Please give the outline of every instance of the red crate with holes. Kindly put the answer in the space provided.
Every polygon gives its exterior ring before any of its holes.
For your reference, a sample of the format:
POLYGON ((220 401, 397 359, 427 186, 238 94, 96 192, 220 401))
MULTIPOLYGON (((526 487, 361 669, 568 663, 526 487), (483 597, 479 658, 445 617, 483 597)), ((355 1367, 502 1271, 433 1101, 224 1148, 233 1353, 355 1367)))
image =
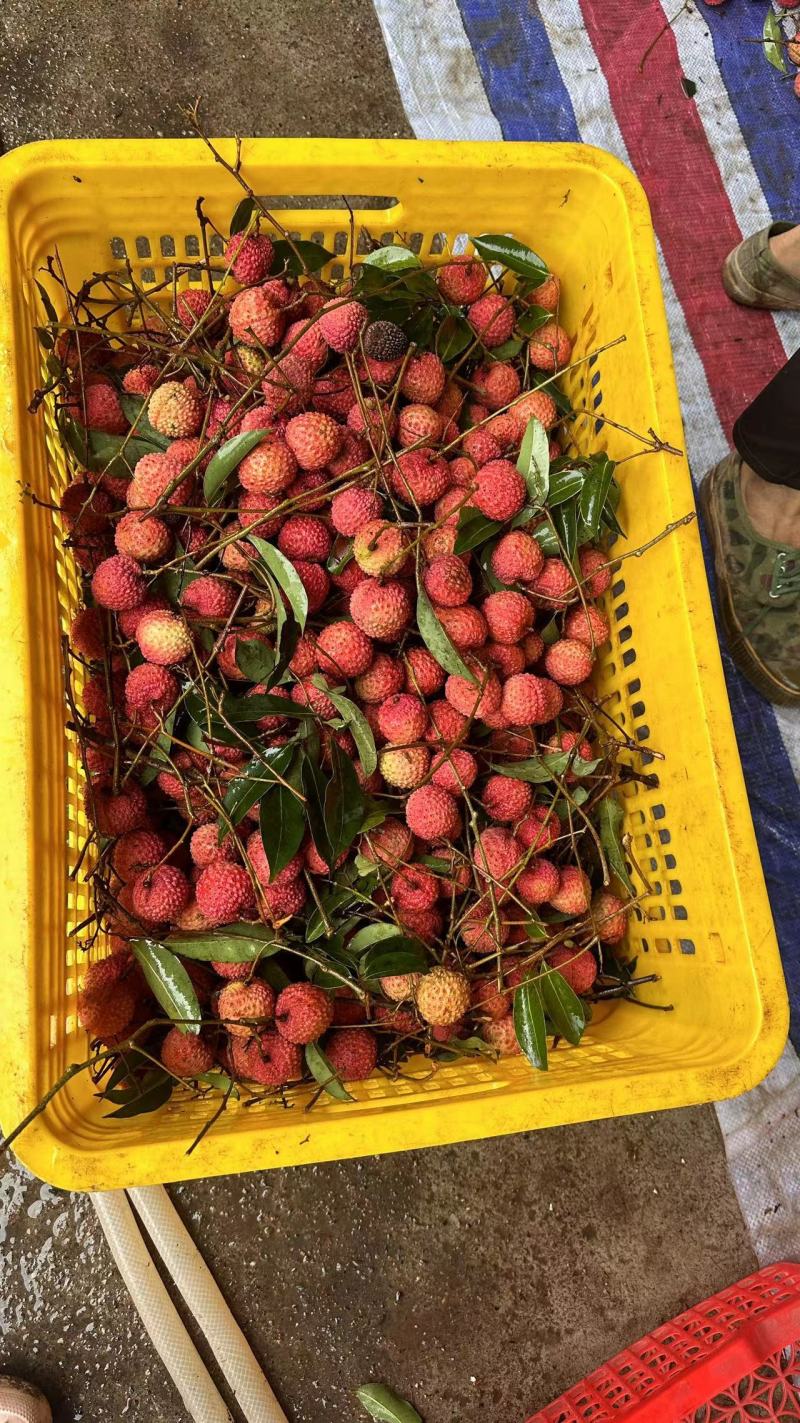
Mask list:
POLYGON ((800 1419, 800 1265, 786 1262, 769 1266, 701 1302, 615 1356, 532 1417, 526 1423, 757 1423, 786 1423, 800 1419))

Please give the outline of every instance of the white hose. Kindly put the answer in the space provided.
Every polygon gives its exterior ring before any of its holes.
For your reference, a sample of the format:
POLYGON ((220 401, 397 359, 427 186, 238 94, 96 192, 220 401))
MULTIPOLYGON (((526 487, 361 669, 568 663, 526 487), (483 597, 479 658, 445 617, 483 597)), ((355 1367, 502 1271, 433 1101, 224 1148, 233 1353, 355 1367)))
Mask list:
POLYGON ((185 1328, 155 1268, 124 1192, 116 1191, 90 1194, 115 1261, 148 1334, 178 1390, 189 1415, 197 1423, 233 1423, 232 1417, 185 1328))
POLYGON ((289 1423, 245 1337, 235 1320, 216 1282, 163 1187, 131 1188, 128 1193, 155 1247, 206 1337, 229 1386, 248 1423, 289 1423))

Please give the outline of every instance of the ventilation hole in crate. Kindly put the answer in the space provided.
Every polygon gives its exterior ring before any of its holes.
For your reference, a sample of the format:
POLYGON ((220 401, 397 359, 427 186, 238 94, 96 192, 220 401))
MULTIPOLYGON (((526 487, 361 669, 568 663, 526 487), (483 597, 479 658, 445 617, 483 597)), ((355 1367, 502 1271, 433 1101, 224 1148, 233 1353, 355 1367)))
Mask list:
POLYGON ((622 664, 626 667, 633 664, 636 660, 637 655, 635 649, 628 649, 623 653, 622 664))
POLYGON ((615 617, 618 622, 628 615, 629 609, 629 605, 626 601, 615 607, 614 612, 615 617))
POLYGON ((687 939, 681 938, 678 940, 680 952, 687 955, 694 955, 696 951, 694 941, 687 939))
POLYGON ((625 580, 621 578, 617 582, 612 585, 611 592, 613 599, 618 599, 625 590, 625 580))
POLYGON ((662 954, 667 954, 672 952, 672 945, 670 939, 663 937, 656 937, 654 940, 654 944, 656 951, 662 954))
POLYGON ((209 241, 209 250, 211 255, 216 256, 221 256, 224 252, 226 244, 225 240, 220 235, 215 233, 211 237, 209 241))
POLYGON ((290 241, 296 242, 302 240, 303 234, 296 230, 292 230, 287 232, 287 236, 290 241))
POLYGON ((628 625, 619 629, 618 637, 621 644, 630 641, 632 634, 632 628, 628 625))
POLYGON ((616 675, 617 667, 613 658, 610 658, 605 664, 603 670, 604 676, 607 678, 612 678, 616 675))
POLYGON ((467 251, 470 244, 469 233, 461 232, 456 235, 452 244, 452 250, 454 255, 460 255, 467 251))
POLYGON ((358 193, 329 193, 297 194, 282 193, 259 195, 259 200, 268 210, 309 210, 320 209, 324 211, 353 209, 388 210, 398 205, 398 197, 391 195, 378 195, 358 193))
POLYGON ((662 905, 656 905, 649 908, 648 915, 649 919, 654 920, 664 920, 666 917, 666 908, 662 905))
POLYGON ((630 695, 636 695, 641 689, 641 682, 639 678, 633 678, 627 685, 627 690, 630 695))
MULTIPOLYGON (((601 377, 600 371, 598 370, 590 377, 590 386, 593 388, 599 384, 601 377)), ((590 362, 590 365, 598 359, 595 355, 590 362)))
POLYGON ((673 908, 673 916, 675 920, 684 921, 688 918, 688 913, 686 907, 682 905, 675 905, 673 908))
POLYGON ((676 867, 676 859, 674 855, 668 852, 664 857, 664 863, 666 868, 673 871, 676 867))
POLYGON ((645 820, 644 812, 640 810, 632 811, 631 818, 632 823, 639 825, 644 824, 645 820))
POLYGON ((336 255, 342 255, 347 252, 349 239, 349 234, 342 231, 335 232, 333 250, 336 255))
POLYGON ((432 236, 429 248, 430 255, 441 255, 446 250, 447 242, 447 234, 441 232, 437 232, 432 236))
POLYGON ((356 247, 356 254, 360 256, 367 256, 375 249, 375 243, 366 229, 361 228, 358 235, 356 247))
POLYGON ((135 240, 136 255, 141 259, 150 258, 152 254, 149 239, 145 236, 138 236, 135 240))
POLYGON ((335 263, 331 268, 331 280, 334 282, 341 280, 344 274, 344 266, 340 263, 335 263))
MULTIPOLYGON (((669 889, 672 894, 680 894, 682 891, 682 885, 680 881, 675 879, 669 879, 669 889)), ((665 856, 665 864, 668 859, 675 857, 665 856)))
POLYGON ((127 251, 126 244, 123 238, 119 237, 113 237, 110 241, 110 248, 112 256, 117 260, 124 260, 127 256, 127 251))
POLYGON ((633 720, 637 719, 645 713, 646 708, 645 701, 639 700, 631 705, 631 713, 633 720))
POLYGON ((325 239, 324 233, 321 231, 315 231, 310 234, 310 240, 318 245, 324 245, 325 239))
MULTIPOLYGON (((172 264, 168 264, 164 270, 164 277, 166 281, 173 282, 176 276, 176 267, 172 264)), ((197 280, 190 273, 189 280, 197 280)))
POLYGON ((195 269, 188 272, 188 280, 190 284, 200 286, 203 282, 204 273, 195 269))
MULTIPOLYGON (((603 398, 602 393, 598 393, 593 400, 593 408, 598 409, 602 403, 603 398)), ((598 423, 602 425, 603 421, 599 422, 596 422, 596 428, 598 423)))
POLYGON ((641 741, 647 740, 650 734, 649 725, 643 724, 636 728, 635 734, 637 739, 641 741))
POLYGON ((658 861, 654 857, 650 857, 648 863, 650 872, 655 873, 658 869, 658 861))
POLYGON ((649 944, 646 938, 642 938, 641 942, 641 946, 644 952, 647 953, 649 952, 649 944))
POLYGON ((140 278, 142 284, 154 284, 156 280, 156 276, 154 268, 147 266, 141 269, 140 278))
POLYGON ((423 235, 421 232, 412 232, 407 243, 408 248, 417 255, 420 253, 422 247, 423 235))
POLYGON ((709 931, 708 936, 708 944, 713 953, 715 962, 720 963, 725 963, 725 952, 723 942, 720 934, 716 931, 709 931))
POLYGON ((389 246, 394 245, 395 233, 391 231, 381 233, 379 241, 381 246, 389 246))
POLYGON ((658 803, 651 808, 653 819, 658 820, 663 819, 666 813, 664 805, 662 803, 658 803))
POLYGON ((653 894, 658 895, 662 894, 662 885, 660 881, 654 880, 651 886, 653 894))
POLYGON ((160 250, 163 258, 174 257, 176 253, 174 237, 167 235, 163 235, 159 240, 160 250))

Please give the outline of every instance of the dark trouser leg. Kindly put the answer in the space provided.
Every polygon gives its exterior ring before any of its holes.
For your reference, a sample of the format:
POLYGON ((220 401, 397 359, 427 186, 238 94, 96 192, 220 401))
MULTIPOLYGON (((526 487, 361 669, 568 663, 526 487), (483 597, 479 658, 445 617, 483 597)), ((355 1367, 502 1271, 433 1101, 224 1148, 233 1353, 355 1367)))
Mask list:
POLYGON ((733 430, 733 443, 741 458, 765 481, 800 490, 800 349, 787 362, 737 420, 733 430))

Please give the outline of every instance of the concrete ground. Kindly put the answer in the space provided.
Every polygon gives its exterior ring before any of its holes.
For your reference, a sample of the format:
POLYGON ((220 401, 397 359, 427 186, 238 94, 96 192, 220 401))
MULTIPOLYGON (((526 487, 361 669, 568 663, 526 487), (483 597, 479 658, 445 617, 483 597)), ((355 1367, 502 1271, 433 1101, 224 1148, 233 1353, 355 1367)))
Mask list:
MULTIPOLYGON (((606 1122, 433 1151, 177 1186, 173 1197, 273 1381, 293 1423, 352 1423, 362 1415, 351 1394, 366 1379, 383 1379, 416 1402, 428 1423, 515 1423, 639 1334, 753 1268, 755 1262, 730 1183, 716 1121, 711 1108, 606 1122)), ((66 7, 57 0, 6 0, 0 16, 0 146, 56 136, 181 135, 180 106, 200 95, 210 131, 269 134, 409 135, 370 0, 191 0, 145 0, 113 6, 101 0, 66 7)), ((185 1413, 138 1321, 85 1197, 63 1196, 10 1167, 0 1180, 0 1367, 36 1379, 52 1399, 57 1423, 182 1423, 185 1413)))

